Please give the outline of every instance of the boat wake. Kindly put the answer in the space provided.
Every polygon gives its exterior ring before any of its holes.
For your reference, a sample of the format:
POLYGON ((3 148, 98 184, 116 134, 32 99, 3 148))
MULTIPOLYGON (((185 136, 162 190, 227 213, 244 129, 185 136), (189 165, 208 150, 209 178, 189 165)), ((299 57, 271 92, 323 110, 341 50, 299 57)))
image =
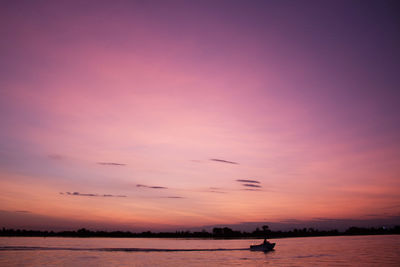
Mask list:
POLYGON ((39 247, 17 246, 4 246, 0 247, 0 251, 34 251, 38 250, 43 251, 43 250, 48 251, 61 250, 66 251, 64 250, 71 251, 93 251, 116 252, 187 252, 208 251, 229 251, 250 250, 247 248, 240 248, 226 249, 222 248, 212 249, 167 249, 145 248, 82 248, 60 247, 39 247))

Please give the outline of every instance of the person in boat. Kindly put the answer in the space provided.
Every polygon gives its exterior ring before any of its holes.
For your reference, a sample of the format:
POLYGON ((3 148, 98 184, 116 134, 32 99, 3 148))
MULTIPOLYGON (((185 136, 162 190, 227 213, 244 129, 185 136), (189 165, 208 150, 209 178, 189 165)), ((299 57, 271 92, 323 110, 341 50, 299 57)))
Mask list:
POLYGON ((264 245, 268 243, 270 243, 266 240, 268 239, 265 237, 263 243, 264 245))

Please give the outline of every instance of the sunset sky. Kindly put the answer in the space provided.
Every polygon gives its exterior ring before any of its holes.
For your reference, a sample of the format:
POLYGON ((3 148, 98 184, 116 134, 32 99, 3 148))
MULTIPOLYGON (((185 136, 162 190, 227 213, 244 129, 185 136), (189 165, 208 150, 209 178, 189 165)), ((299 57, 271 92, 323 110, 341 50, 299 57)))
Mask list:
POLYGON ((381 219, 400 224, 400 9, 397 1, 215 1, 0 1, 0 227, 36 229, 69 229, 73 228, 151 230, 258 222, 288 223, 302 221, 351 220, 371 221, 381 219))

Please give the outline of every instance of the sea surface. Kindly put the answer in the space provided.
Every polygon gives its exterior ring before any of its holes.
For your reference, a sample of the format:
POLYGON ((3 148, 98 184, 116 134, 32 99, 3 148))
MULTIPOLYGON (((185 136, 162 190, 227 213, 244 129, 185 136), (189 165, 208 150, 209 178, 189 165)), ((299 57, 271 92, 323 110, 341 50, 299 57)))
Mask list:
POLYGON ((357 236, 335 237, 318 237, 271 239, 270 241, 276 243, 275 250, 270 252, 253 252, 248 250, 249 245, 259 243, 263 240, 216 240, 194 239, 166 239, 144 238, 62 238, 52 237, 48 238, 34 237, 0 237, 0 266, 204 266, 208 267, 217 266, 365 266, 400 266, 400 235, 387 235, 385 236, 357 236))

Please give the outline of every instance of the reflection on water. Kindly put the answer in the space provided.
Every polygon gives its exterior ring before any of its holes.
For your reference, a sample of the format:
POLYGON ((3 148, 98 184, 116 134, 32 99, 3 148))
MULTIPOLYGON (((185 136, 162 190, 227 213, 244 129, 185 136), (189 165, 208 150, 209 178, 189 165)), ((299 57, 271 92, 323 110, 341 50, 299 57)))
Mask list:
POLYGON ((248 266, 266 265, 279 266, 308 266, 312 265, 321 266, 347 266, 351 265, 362 266, 400 266, 400 236, 393 235, 387 236, 324 237, 276 239, 271 241, 277 243, 275 251, 266 253, 248 251, 249 244, 259 243, 259 240, 209 240, 187 239, 146 239, 112 238, 30 238, 21 237, 0 238, 0 266, 53 266, 57 265, 74 266, 211 266, 225 265, 248 266))

